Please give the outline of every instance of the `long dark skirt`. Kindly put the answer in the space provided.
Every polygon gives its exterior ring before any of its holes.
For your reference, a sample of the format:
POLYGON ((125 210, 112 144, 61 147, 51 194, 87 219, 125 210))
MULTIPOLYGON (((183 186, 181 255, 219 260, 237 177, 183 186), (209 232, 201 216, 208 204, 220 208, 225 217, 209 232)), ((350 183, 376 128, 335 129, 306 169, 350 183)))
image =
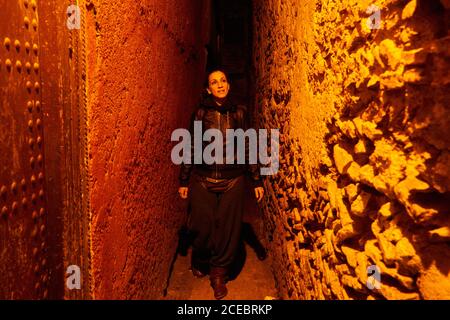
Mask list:
POLYGON ((200 264, 207 262, 211 267, 223 267, 228 268, 233 262, 238 250, 240 239, 244 206, 245 182, 244 176, 237 177, 232 186, 228 191, 222 192, 213 192, 204 186, 199 179, 192 179, 190 190, 190 215, 188 227, 193 236, 193 265, 200 264))

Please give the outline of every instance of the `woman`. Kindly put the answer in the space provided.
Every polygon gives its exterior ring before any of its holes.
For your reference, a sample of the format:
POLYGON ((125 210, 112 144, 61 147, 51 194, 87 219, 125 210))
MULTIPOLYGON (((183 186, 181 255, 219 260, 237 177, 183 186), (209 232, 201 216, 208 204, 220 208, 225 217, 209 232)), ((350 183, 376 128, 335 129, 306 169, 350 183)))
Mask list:
MULTIPOLYGON (((180 187, 178 192, 183 199, 190 197, 190 217, 188 226, 194 237, 191 261, 191 266, 194 276, 203 277, 209 268, 210 282, 216 299, 221 299, 227 295, 226 283, 228 270, 235 257, 239 243, 244 205, 244 192, 245 184, 244 175, 247 171, 250 174, 258 203, 262 198, 264 193, 258 165, 248 163, 249 146, 247 141, 245 147, 245 154, 246 164, 237 164, 238 149, 234 151, 234 164, 225 163, 226 139, 226 129, 239 129, 248 130, 245 109, 232 103, 228 98, 230 87, 226 74, 221 70, 214 70, 208 74, 207 90, 208 94, 194 113, 191 122, 191 134, 193 134, 194 121, 201 121, 203 131, 213 128, 220 130, 224 138, 224 159, 223 164, 205 164, 182 164, 180 175, 180 187), (191 187, 187 187, 192 174, 191 187), (206 262, 208 268, 202 268, 206 262)), ((194 149, 192 144, 192 155, 194 149)))

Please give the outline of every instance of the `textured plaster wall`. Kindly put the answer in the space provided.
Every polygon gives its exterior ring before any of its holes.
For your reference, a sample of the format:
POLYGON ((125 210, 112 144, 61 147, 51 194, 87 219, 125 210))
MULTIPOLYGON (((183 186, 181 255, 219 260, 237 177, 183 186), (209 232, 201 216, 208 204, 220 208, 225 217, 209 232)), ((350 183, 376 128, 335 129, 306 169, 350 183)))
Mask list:
POLYGON ((449 16, 450 2, 437 0, 417 1, 386 0, 382 1, 331 0, 325 1, 269 0, 254 2, 254 65, 256 73, 256 112, 259 116, 260 127, 281 128, 281 162, 279 174, 264 181, 268 194, 263 205, 266 222, 266 240, 274 257, 273 268, 281 297, 288 299, 450 299, 450 204, 449 73, 450 61, 449 16), (373 2, 381 9, 381 30, 370 30, 366 25, 367 9, 373 2), (373 290, 367 288, 367 268, 376 264, 381 272, 381 288, 373 290))
POLYGON ((185 216, 184 204, 178 199, 176 190, 178 170, 170 161, 171 142, 169 137, 174 129, 186 126, 200 90, 205 59, 204 45, 207 41, 208 11, 207 1, 176 0, 154 1, 123 0, 119 1, 88 0, 86 26, 88 96, 90 196, 92 219, 91 223, 93 292, 96 299, 161 298, 165 286, 171 261, 177 245, 177 231, 185 216))

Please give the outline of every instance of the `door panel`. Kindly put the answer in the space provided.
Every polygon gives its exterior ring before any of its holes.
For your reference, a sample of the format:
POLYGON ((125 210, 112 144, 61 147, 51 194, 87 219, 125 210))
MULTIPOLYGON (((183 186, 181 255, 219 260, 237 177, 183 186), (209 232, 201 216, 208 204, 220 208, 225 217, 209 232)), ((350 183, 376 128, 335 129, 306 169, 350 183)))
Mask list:
POLYGON ((24 298, 44 298, 48 296, 48 267, 46 235, 47 231, 47 203, 46 198, 44 154, 43 119, 41 97, 41 86, 39 56, 38 15, 36 1, 16 1, 0 0, 3 16, 0 20, 0 30, 2 45, 0 52, 1 67, 0 72, 0 94, 1 98, 0 115, 0 187, 1 197, 0 204, 1 210, 0 233, 0 272, 3 280, 0 289, 0 296, 11 299, 24 298))
POLYGON ((0 285, 0 299, 89 298, 89 233, 88 198, 86 194, 87 172, 85 168, 85 100, 84 95, 86 84, 79 67, 84 65, 82 50, 82 30, 69 30, 66 26, 66 16, 67 3, 55 0, 0 0, 0 285), (65 286, 65 270, 72 264, 80 266, 82 273, 82 289, 69 291, 65 286))

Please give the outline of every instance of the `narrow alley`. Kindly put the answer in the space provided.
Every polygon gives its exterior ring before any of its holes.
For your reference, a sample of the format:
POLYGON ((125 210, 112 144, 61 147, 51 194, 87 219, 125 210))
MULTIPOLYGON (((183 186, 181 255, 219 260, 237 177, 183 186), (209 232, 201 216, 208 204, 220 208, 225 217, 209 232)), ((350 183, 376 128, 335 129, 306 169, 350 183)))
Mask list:
MULTIPOLYGON (((450 0, 87 0, 0 0, 0 284, 0 299, 201 300, 450 300, 450 40, 450 0), (249 164, 245 177, 217 172, 201 181, 194 176, 183 179, 183 166, 173 160, 174 132, 187 132, 204 101, 214 101, 210 110, 219 119, 201 118, 206 127, 217 120, 220 132, 248 125, 258 133, 270 132, 267 163, 258 162, 258 175, 249 164), (211 269, 200 277, 194 277, 190 223, 203 209, 191 199, 195 190, 203 202, 198 187, 215 184, 217 199, 233 190, 236 201, 210 223, 216 235, 237 230, 217 221, 230 221, 243 212, 242 230, 233 264, 224 268, 209 261, 211 269), (219 291, 226 278, 227 294, 219 291)), ((248 141, 260 161, 264 153, 260 139, 248 141)), ((232 247, 233 237, 214 242, 232 247)), ((188 170, 202 172, 196 161, 188 170)))

